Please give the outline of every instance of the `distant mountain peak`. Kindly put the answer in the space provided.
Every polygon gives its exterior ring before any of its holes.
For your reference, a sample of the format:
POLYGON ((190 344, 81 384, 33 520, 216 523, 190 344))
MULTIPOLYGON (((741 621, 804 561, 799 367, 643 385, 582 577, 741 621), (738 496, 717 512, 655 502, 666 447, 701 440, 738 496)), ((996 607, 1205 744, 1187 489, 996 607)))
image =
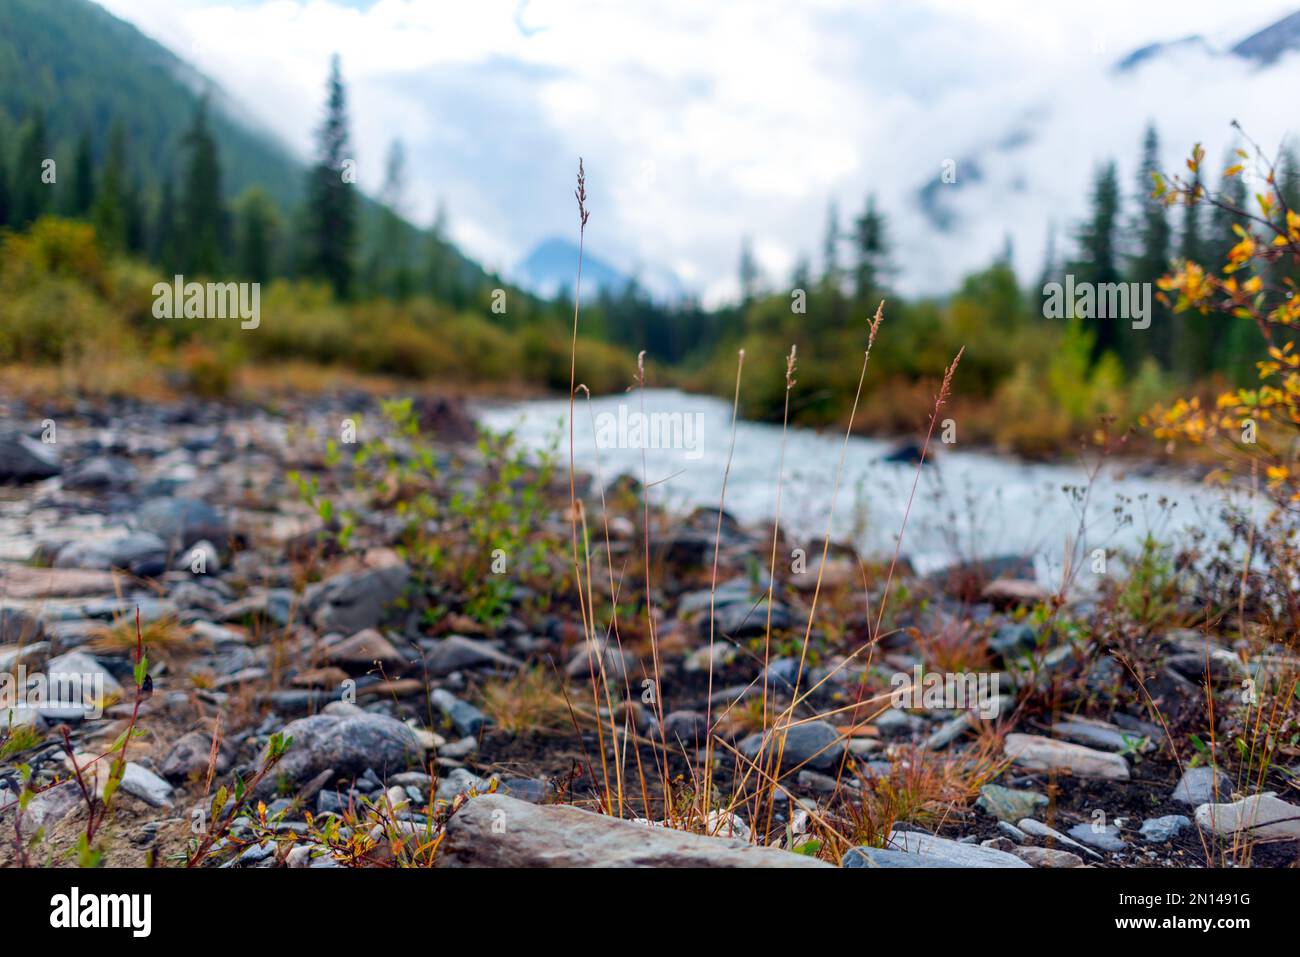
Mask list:
MULTIPOLYGON (((511 279, 535 294, 551 299, 561 292, 572 297, 577 270, 579 250, 576 243, 560 237, 549 237, 538 242, 529 253, 511 272, 511 279)), ((635 283, 655 299, 674 300, 685 294, 681 282, 671 271, 663 269, 626 272, 591 252, 589 248, 583 254, 582 278, 584 295, 594 293, 620 294, 635 283)))
POLYGON ((1177 40, 1152 43, 1132 51, 1114 66, 1117 71, 1128 72, 1145 62, 1175 50, 1197 50, 1209 53, 1214 52, 1203 36, 1191 35, 1177 40))
POLYGON ((1300 50, 1300 10, 1249 36, 1230 49, 1233 54, 1267 65, 1272 63, 1286 52, 1300 50))
POLYGON ((1253 61, 1263 66, 1270 65, 1286 53, 1300 50, 1300 10, 1267 26, 1239 42, 1228 50, 1215 50, 1201 35, 1192 35, 1177 40, 1156 42, 1134 50, 1114 65, 1118 72, 1129 72, 1144 63, 1174 51, 1196 50, 1213 55, 1231 55, 1253 61))

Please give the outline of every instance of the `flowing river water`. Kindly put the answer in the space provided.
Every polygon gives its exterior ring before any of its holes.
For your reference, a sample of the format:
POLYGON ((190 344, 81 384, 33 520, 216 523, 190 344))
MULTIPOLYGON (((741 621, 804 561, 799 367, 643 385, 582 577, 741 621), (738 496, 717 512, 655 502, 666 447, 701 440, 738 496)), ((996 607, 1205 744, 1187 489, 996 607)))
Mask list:
MULTIPOLYGON (((1225 534, 1224 505, 1251 506, 1249 494, 1126 463, 1105 462, 1093 481, 1084 462, 1032 463, 987 451, 963 451, 960 440, 945 446, 937 432, 917 485, 900 550, 920 573, 958 561, 1006 555, 1033 555, 1042 582, 1057 582, 1067 554, 1086 563, 1098 548, 1131 553, 1149 532, 1160 542, 1175 544, 1193 528, 1212 537, 1225 534)), ((738 421, 732 454, 731 404, 717 398, 665 389, 577 400, 574 441, 576 467, 607 482, 624 473, 652 485, 653 503, 677 510, 718 505, 729 454, 731 461, 724 508, 744 523, 768 522, 775 515, 782 434, 780 424, 738 421)), ((866 556, 892 555, 917 475, 915 464, 885 461, 898 442, 854 436, 844 450, 843 432, 791 428, 786 436, 780 511, 787 537, 805 540, 814 555, 830 521, 833 540, 853 543, 866 556), (837 494, 834 488, 843 453, 843 471, 837 494)), ((474 408, 479 421, 495 431, 513 430, 521 445, 537 453, 553 448, 562 467, 568 467, 568 400, 546 399, 509 403, 484 403, 474 408)))

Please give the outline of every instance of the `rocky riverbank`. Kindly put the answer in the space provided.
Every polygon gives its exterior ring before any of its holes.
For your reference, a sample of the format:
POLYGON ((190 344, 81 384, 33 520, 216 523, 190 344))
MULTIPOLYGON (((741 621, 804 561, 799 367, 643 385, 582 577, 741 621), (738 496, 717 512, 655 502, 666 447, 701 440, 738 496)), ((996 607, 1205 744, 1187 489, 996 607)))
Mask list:
POLYGON ((11 678, 0 755, 0 861, 7 863, 254 867, 643 865, 684 866, 1007 867, 1293 865, 1300 842, 1296 699, 1277 697, 1264 761, 1251 734, 1252 693, 1296 674, 1294 647, 1179 627, 1177 611, 1116 630, 1125 605, 1103 596, 1064 606, 1031 581, 1019 556, 922 577, 861 561, 844 545, 793 564, 781 539, 768 607, 773 528, 747 527, 711 508, 673 516, 645 506, 635 480, 617 481, 605 495, 580 479, 582 574, 575 582, 567 470, 522 461, 503 442, 478 442, 457 404, 425 399, 395 411, 355 394, 254 405, 85 403, 58 410, 7 407, 0 432, 0 666, 11 678), (38 686, 55 673, 81 676, 75 700, 38 686))

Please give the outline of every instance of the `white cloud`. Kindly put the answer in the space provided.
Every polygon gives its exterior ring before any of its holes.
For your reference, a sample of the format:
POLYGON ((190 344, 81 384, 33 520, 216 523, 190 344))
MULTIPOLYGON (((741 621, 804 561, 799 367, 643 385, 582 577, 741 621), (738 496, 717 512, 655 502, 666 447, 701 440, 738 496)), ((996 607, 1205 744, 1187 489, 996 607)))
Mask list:
POLYGON ((105 5, 193 61, 304 155, 310 150, 330 53, 342 54, 363 185, 377 189, 388 140, 399 135, 408 145, 412 208, 428 219, 439 196, 446 197, 455 238, 491 266, 507 267, 543 237, 573 233, 572 176, 578 154, 588 160, 592 250, 617 265, 654 264, 670 268, 712 301, 733 294, 740 237, 751 234, 761 263, 784 271, 802 255, 818 255, 828 200, 837 199, 846 224, 873 190, 892 219, 903 291, 941 291, 988 262, 1010 234, 1023 276, 1038 270, 1049 216, 1064 229, 1083 212, 1088 179, 1101 158, 1117 158, 1131 190, 1142 127, 1155 117, 1171 164, 1199 139, 1217 162, 1235 116, 1271 147, 1288 120, 1277 111, 1279 71, 1295 83, 1300 57, 1260 74, 1239 62, 1188 51, 1118 77, 1109 66, 1136 47, 1198 31, 1221 47, 1291 11, 1285 0, 1263 1, 1247 19, 1216 3, 1027 0, 834 3, 554 0, 483 0, 462 4, 383 0, 367 5, 315 0, 216 3, 199 0, 105 0, 105 5), (942 161, 980 155, 985 184, 944 195, 962 220, 954 235, 937 235, 918 211, 915 189, 939 172, 942 161), (1023 149, 999 155, 992 145, 1022 126, 1034 136, 1023 149))

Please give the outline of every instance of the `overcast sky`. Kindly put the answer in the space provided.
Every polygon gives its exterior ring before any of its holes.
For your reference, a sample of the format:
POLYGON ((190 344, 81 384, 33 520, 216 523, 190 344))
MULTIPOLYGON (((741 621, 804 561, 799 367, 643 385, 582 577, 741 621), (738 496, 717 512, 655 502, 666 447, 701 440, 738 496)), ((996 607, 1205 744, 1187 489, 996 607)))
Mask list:
POLYGON ((573 176, 578 155, 585 156, 592 215, 588 236, 592 251, 623 269, 668 269, 711 301, 734 295, 740 239, 747 234, 771 283, 784 282, 800 254, 818 260, 828 201, 835 198, 846 221, 874 189, 890 218, 903 291, 940 292, 989 261, 1009 235, 1026 279, 1041 265, 1048 220, 1056 219, 1065 246, 1096 162, 1113 154, 1132 189, 1142 126, 1155 118, 1170 166, 1200 139, 1217 163, 1234 117, 1271 148, 1295 121, 1275 106, 1300 76, 1300 55, 1264 72, 1238 61, 1188 50, 1123 77, 1110 70, 1115 61, 1143 44, 1198 33, 1221 49, 1300 7, 1300 0, 1257 0, 1253 3, 1001 0, 731 2, 688 0, 473 0, 467 3, 408 0, 102 0, 105 6, 216 78, 249 113, 306 157, 320 116, 329 55, 340 52, 350 92, 353 136, 362 185, 377 191, 388 143, 398 137, 406 144, 410 180, 407 215, 427 223, 439 198, 446 201, 453 235, 470 254, 507 271, 541 238, 574 235, 573 176), (959 225, 951 236, 937 236, 917 208, 915 189, 939 173, 945 160, 981 155, 982 184, 952 194, 959 225), (996 144, 1017 131, 1030 133, 1030 143, 1004 154, 996 144))

